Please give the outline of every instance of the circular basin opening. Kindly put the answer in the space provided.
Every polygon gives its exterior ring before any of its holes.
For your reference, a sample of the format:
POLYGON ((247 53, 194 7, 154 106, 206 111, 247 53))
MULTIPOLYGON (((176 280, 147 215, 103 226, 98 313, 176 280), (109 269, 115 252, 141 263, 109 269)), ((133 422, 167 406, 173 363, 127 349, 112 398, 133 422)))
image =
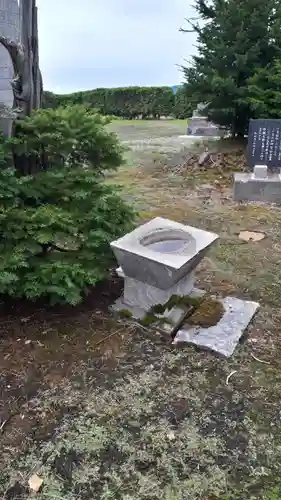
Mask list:
POLYGON ((187 250, 194 251, 195 249, 195 240, 190 234, 180 230, 175 230, 159 229, 143 237, 140 241, 142 245, 156 252, 167 253, 181 253, 187 250))

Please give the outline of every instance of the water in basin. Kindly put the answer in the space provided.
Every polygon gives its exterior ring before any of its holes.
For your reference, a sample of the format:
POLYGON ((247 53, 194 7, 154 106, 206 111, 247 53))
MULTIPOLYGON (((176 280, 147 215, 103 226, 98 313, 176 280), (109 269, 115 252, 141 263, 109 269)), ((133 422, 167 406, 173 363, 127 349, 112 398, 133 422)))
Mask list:
POLYGON ((147 245, 146 246, 150 248, 152 250, 157 252, 168 253, 180 252, 180 251, 184 250, 187 245, 187 242, 181 239, 169 239, 171 240, 166 239, 168 240, 156 241, 147 245))
POLYGON ((142 238, 141 244, 153 251, 161 253, 181 253, 187 250, 194 250, 195 241, 193 237, 188 233, 182 231, 176 230, 171 231, 166 229, 162 230, 159 229, 154 232, 149 234, 142 238))

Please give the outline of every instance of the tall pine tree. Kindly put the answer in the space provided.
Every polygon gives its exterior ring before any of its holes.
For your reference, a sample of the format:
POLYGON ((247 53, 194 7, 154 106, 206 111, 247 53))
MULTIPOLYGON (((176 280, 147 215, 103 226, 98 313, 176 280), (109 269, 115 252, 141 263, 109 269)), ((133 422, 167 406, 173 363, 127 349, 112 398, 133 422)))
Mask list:
POLYGON ((265 68, 275 57, 280 57, 281 41, 281 13, 280 0, 268 0, 264 3, 260 0, 214 0, 208 4, 207 0, 196 0, 195 8, 200 19, 199 23, 192 25, 192 29, 198 34, 198 53, 194 56, 190 67, 183 68, 186 80, 185 90, 188 96, 196 102, 208 102, 208 117, 219 125, 228 127, 233 136, 243 136, 247 131, 249 119, 254 115, 254 111, 249 101, 248 90, 249 79, 253 77, 261 68, 265 68))

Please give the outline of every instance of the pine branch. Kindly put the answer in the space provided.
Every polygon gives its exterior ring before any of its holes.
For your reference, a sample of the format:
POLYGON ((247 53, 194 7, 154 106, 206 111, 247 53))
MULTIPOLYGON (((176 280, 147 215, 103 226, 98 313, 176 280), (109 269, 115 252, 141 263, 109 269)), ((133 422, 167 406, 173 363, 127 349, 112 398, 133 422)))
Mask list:
POLYGON ((179 31, 185 33, 192 33, 196 32, 197 34, 201 34, 202 32, 202 31, 198 24, 193 24, 192 20, 186 20, 191 27, 192 29, 189 30, 181 28, 180 29, 179 31))
POLYGON ((216 16, 215 9, 211 6, 207 5, 206 1, 204 0, 198 0, 198 3, 197 10, 203 18, 208 19, 214 19, 216 16))

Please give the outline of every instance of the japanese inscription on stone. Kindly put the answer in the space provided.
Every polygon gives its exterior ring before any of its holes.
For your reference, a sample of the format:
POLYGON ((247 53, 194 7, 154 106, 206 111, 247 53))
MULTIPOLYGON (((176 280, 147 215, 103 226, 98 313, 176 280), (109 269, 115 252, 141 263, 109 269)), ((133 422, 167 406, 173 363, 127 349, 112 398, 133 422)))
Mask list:
POLYGON ((248 164, 252 167, 259 164, 267 165, 269 167, 281 167, 281 119, 250 119, 248 138, 247 155, 248 164))

